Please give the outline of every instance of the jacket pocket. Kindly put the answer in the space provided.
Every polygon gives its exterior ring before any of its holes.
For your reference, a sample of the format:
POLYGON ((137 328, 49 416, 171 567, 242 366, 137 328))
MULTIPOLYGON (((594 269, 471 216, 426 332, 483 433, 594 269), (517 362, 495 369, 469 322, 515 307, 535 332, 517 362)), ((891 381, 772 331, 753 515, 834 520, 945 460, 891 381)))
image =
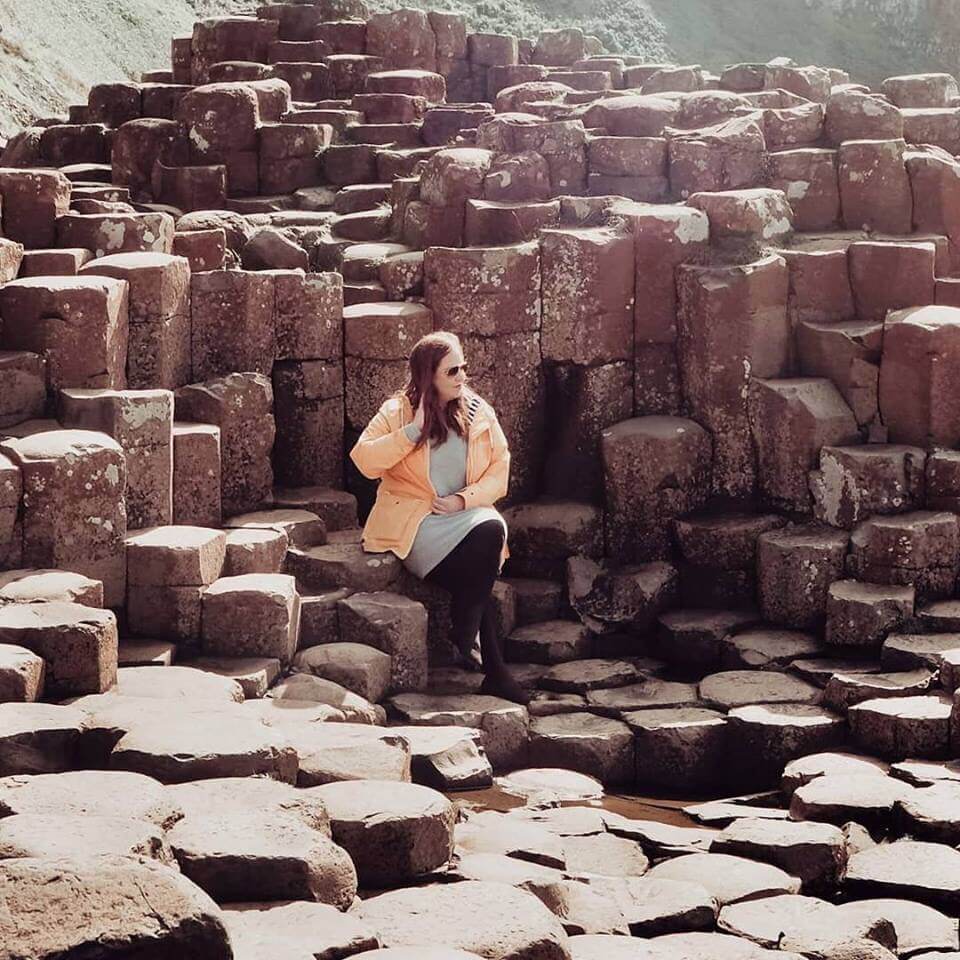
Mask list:
POLYGON ((412 515, 415 511, 418 501, 388 493, 381 493, 377 498, 365 525, 364 532, 364 539, 374 539, 389 542, 399 542, 402 538, 412 515))

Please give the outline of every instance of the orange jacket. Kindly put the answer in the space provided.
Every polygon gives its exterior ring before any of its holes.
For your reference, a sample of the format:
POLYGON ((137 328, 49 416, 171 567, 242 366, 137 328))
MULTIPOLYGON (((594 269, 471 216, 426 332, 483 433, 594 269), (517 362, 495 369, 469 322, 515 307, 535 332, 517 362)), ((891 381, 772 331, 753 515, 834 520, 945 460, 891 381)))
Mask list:
MULTIPOLYGON (((405 395, 387 400, 364 430, 349 455, 363 476, 380 480, 376 501, 363 529, 363 549, 372 552, 391 551, 402 559, 409 554, 421 522, 431 511, 431 503, 438 494, 430 480, 429 465, 429 442, 414 452, 415 445, 402 429, 413 421, 414 413, 405 395)), ((507 492, 510 457, 507 441, 491 405, 481 399, 480 407, 469 426, 467 438, 466 487, 458 493, 464 497, 467 509, 492 505, 507 492)), ((505 543, 500 565, 510 554, 505 543)))

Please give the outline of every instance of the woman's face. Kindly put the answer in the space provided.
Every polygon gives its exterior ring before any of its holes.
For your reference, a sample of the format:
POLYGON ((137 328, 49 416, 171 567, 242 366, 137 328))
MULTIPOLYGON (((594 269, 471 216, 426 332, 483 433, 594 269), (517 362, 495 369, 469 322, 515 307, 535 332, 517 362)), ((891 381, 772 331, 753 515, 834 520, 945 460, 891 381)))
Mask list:
POLYGON ((434 376, 433 382, 441 403, 446 404, 460 397, 467 379, 465 361, 459 348, 453 347, 442 358, 434 376))

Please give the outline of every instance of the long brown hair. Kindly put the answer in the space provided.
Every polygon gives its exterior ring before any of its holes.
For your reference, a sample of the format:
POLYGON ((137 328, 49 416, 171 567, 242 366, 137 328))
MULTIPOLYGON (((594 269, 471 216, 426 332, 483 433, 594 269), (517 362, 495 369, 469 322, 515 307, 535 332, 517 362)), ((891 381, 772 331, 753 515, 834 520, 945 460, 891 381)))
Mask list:
POLYGON ((422 397, 424 398, 424 424, 421 437, 414 449, 418 449, 429 440, 438 445, 446 441, 451 430, 461 437, 465 436, 466 414, 463 395, 443 405, 434 385, 434 378, 442 360, 453 348, 463 351, 459 339, 455 334, 444 331, 437 331, 422 337, 414 346, 410 355, 407 381, 401 392, 408 400, 415 413, 422 397))

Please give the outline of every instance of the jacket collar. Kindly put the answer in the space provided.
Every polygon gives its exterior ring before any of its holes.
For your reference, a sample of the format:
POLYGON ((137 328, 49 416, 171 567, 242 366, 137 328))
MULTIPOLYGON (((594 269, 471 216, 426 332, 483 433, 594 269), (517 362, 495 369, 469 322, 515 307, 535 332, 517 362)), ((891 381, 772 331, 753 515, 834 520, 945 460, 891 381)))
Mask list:
MULTIPOLYGON (((468 437, 477 434, 490 427, 490 421, 487 404, 478 394, 468 388, 465 395, 466 399, 475 398, 480 401, 478 409, 468 428, 468 437)), ((400 394, 401 425, 406 425, 413 421, 414 414, 413 408, 405 394, 400 394)))

